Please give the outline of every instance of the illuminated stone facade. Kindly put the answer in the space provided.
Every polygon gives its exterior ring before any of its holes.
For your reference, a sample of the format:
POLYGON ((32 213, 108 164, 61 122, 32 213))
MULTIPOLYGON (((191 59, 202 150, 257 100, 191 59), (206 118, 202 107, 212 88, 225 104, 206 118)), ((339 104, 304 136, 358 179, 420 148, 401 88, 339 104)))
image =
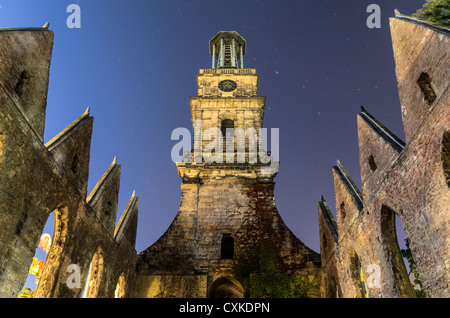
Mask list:
POLYGON ((197 77, 198 95, 190 98, 191 118, 194 130, 193 148, 176 166, 181 179, 181 202, 177 215, 168 229, 154 244, 138 255, 135 249, 139 199, 134 193, 116 226, 116 217, 121 168, 115 159, 89 195, 87 191, 91 136, 94 122, 88 110, 53 139, 44 144, 46 98, 54 33, 46 28, 0 29, 0 297, 17 297, 22 289, 39 239, 49 215, 54 212, 55 228, 52 245, 35 297, 81 298, 84 289, 85 297, 243 297, 246 291, 237 274, 244 250, 270 243, 280 269, 293 277, 306 277, 318 287, 309 291, 310 297, 415 297, 397 242, 395 218, 397 214, 405 231, 426 297, 449 297, 450 247, 450 168, 449 29, 398 14, 390 22, 400 101, 406 142, 398 138, 363 107, 357 117, 362 188, 358 189, 339 161, 332 170, 335 189, 336 221, 324 197, 319 203, 320 255, 303 244, 283 222, 276 208, 274 194, 274 179, 278 172, 277 153, 269 153, 262 147, 260 130, 264 122, 265 97, 258 96, 258 75, 254 68, 243 68, 246 41, 236 32, 219 32, 210 42, 212 68, 201 69, 197 77), (73 265, 79 268, 80 285, 76 288, 70 283, 73 265), (219 150, 220 143, 226 151, 222 154, 219 150), (214 137, 221 142, 212 144, 214 137))
POLYGON ((52 211, 54 215, 54 230, 53 241, 34 297, 52 297, 71 298, 80 297, 85 287, 86 297, 128 297, 134 294, 136 254, 135 244, 138 208, 138 198, 134 194, 117 225, 116 218, 121 166, 114 160, 91 193, 87 196, 91 136, 93 127, 93 118, 89 114, 89 109, 59 134, 44 145, 43 140, 50 63, 53 44, 53 32, 45 28, 28 28, 24 29, 0 29, 0 297, 18 297, 24 284, 44 227, 52 211), (91 274, 88 279, 88 271, 91 266, 91 274))
POLYGON ((441 26, 397 14, 396 18, 390 18, 391 31, 399 93, 406 143, 398 138, 363 108, 357 117, 362 187, 362 193, 355 185, 340 163, 333 168, 336 201, 337 221, 335 221, 325 200, 319 201, 319 216, 321 239, 322 275, 321 279, 322 297, 415 297, 399 248, 396 227, 403 225, 426 297, 450 297, 450 187, 449 178, 450 146, 450 122, 449 73, 450 68, 449 29, 441 26), (396 215, 402 221, 396 224, 396 215))
MULTIPOLYGON (((254 208, 256 204, 249 194, 255 188, 263 196, 272 219, 270 227, 273 233, 279 261, 290 274, 306 275, 317 281, 320 264, 320 256, 306 246, 286 227, 276 209, 273 193, 275 177, 278 171, 278 162, 265 163, 267 152, 260 148, 256 148, 262 139, 259 130, 263 125, 265 105, 265 97, 258 96, 258 75, 254 69, 239 68, 230 64, 222 67, 221 56, 217 54, 219 68, 201 69, 197 77, 198 96, 190 98, 190 104, 194 134, 194 149, 184 162, 177 163, 178 172, 182 180, 181 204, 177 216, 165 234, 155 243, 138 256, 137 297, 175 297, 211 296, 225 284, 229 290, 235 289, 229 294, 242 297, 242 291, 238 292, 241 285, 235 278, 236 255, 223 258, 224 241, 228 240, 233 246, 235 253, 246 243, 262 239, 262 233, 252 233, 258 237, 249 237, 250 233, 242 233, 245 222, 258 223, 261 216, 254 208), (210 128, 215 128, 225 150, 230 141, 234 141, 228 152, 222 155, 210 154, 216 158, 208 164, 208 156, 205 152, 210 144, 210 140, 204 136, 210 128), (239 147, 238 140, 251 130, 257 133, 257 138, 247 138, 243 147, 239 147), (191 280, 193 288, 177 288, 180 278, 191 280), (196 149, 203 151, 203 158, 196 160, 196 149), (233 133, 227 133, 226 128, 234 128, 233 133), (195 125, 201 120, 201 127, 195 125)), ((245 53, 245 41, 235 32, 220 32, 210 42, 213 47, 216 39, 223 38, 224 46, 228 43, 239 43, 245 53)), ((211 52, 215 52, 225 50, 220 48, 212 48, 211 52)), ((237 54, 238 61, 244 57, 237 54)), ((240 52, 235 45, 235 51, 240 52)), ((231 60, 235 59, 231 53, 231 60)))

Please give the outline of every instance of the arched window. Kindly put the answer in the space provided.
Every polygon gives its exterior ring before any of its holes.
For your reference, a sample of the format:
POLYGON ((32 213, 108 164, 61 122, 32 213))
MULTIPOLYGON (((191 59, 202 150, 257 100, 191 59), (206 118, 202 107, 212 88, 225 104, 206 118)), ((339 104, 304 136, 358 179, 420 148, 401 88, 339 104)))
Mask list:
POLYGON ((52 243, 54 223, 54 212, 52 212, 47 219, 43 232, 39 239, 39 242, 36 248, 28 273, 28 275, 22 290, 19 296, 21 298, 34 298, 42 276, 45 266, 46 268, 47 257, 51 247, 52 243))
POLYGON ((25 91, 29 84, 30 80, 29 74, 25 71, 22 71, 18 80, 14 88, 14 90, 19 97, 21 97, 25 91))
POLYGON ((35 288, 34 298, 49 298, 51 294, 53 286, 53 279, 61 264, 61 259, 68 235, 69 223, 69 208, 64 205, 59 205, 53 212, 48 215, 42 234, 36 243, 38 247, 34 256, 37 260, 37 264, 39 269, 37 277, 30 275, 25 283, 24 289, 19 297, 28 297, 31 295, 21 295, 24 291, 29 292, 35 288), (44 259, 44 263, 38 263, 44 259), (34 284, 38 279, 38 285, 34 284), (47 239, 51 235, 51 240, 47 239), (30 286, 26 284, 33 284, 30 286))
POLYGON ((221 259, 232 259, 234 255, 234 241, 232 237, 228 235, 226 235, 222 238, 221 245, 221 259))
POLYGON ((344 202, 343 201, 340 205, 340 213, 343 221, 345 219, 346 215, 346 211, 344 202))
POLYGON ((106 206, 104 213, 105 216, 109 218, 111 216, 113 209, 113 205, 111 201, 107 201, 106 206))
POLYGON ((328 244, 326 235, 324 234, 322 234, 322 238, 323 248, 327 248, 328 244))
POLYGON ((433 103, 436 98, 436 95, 431 85, 431 80, 430 76, 426 73, 422 73, 417 81, 417 83, 419 86, 422 92, 424 98, 426 102, 430 105, 433 103))
POLYGON ((415 294, 412 288, 405 265, 400 249, 397 237, 396 224, 396 213, 384 204, 381 209, 381 227, 382 241, 387 253, 387 258, 391 265, 393 275, 396 286, 401 297, 415 297, 415 294))
POLYGON ((77 174, 79 166, 79 159, 77 154, 76 153, 73 157, 71 165, 71 170, 73 174, 77 174))
POLYGON ((103 251, 101 247, 99 247, 94 255, 89 267, 89 271, 86 279, 85 288, 82 295, 83 298, 97 298, 100 289, 100 285, 102 277, 103 271, 103 251))
POLYGON ((377 165, 376 165, 373 155, 370 155, 368 161, 369 162, 369 166, 372 172, 373 172, 377 169, 377 165))
POLYGON ((221 128, 222 136, 232 136, 233 134, 232 132, 227 134, 227 128, 234 129, 234 121, 230 119, 223 119, 221 123, 221 128))
POLYGON ((122 273, 119 278, 116 287, 115 291, 114 298, 124 298, 125 296, 125 292, 126 282, 125 275, 126 274, 122 273))

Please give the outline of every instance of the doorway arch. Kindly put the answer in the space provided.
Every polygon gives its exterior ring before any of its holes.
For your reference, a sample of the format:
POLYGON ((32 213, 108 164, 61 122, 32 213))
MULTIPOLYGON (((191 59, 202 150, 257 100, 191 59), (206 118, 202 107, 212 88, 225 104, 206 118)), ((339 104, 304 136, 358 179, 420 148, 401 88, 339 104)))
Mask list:
POLYGON ((210 287, 209 291, 208 298, 244 298, 244 290, 241 284, 236 280, 231 277, 220 277, 213 282, 210 287))

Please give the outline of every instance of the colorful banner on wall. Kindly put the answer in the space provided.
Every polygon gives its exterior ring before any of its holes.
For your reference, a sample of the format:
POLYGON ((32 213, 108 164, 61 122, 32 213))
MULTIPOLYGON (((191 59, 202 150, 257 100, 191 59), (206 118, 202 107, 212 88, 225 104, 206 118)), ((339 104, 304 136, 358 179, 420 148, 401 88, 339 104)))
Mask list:
POLYGON ((47 233, 45 233, 41 236, 38 247, 42 249, 44 252, 48 253, 49 249, 50 251, 51 243, 52 243, 51 236, 47 233))
POLYGON ((21 292, 19 297, 22 298, 34 298, 34 295, 35 291, 30 289, 30 288, 23 287, 22 291, 21 292))
POLYGON ((364 297, 367 298, 369 298, 368 289, 366 284, 365 277, 361 266, 360 271, 360 277, 361 285, 364 297))
POLYGON ((40 277, 45 265, 43 260, 38 260, 37 258, 33 257, 32 263, 30 267, 29 273, 33 275, 35 275, 35 277, 37 281, 36 283, 39 281, 40 277))

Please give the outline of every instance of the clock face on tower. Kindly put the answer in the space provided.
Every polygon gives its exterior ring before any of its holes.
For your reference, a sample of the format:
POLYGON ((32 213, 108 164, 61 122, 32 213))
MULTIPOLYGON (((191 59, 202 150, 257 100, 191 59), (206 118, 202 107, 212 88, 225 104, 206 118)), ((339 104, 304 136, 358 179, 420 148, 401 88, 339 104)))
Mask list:
POLYGON ((218 88, 221 90, 225 92, 229 92, 234 91, 237 87, 237 83, 231 80, 224 80, 220 82, 219 81, 218 88))

